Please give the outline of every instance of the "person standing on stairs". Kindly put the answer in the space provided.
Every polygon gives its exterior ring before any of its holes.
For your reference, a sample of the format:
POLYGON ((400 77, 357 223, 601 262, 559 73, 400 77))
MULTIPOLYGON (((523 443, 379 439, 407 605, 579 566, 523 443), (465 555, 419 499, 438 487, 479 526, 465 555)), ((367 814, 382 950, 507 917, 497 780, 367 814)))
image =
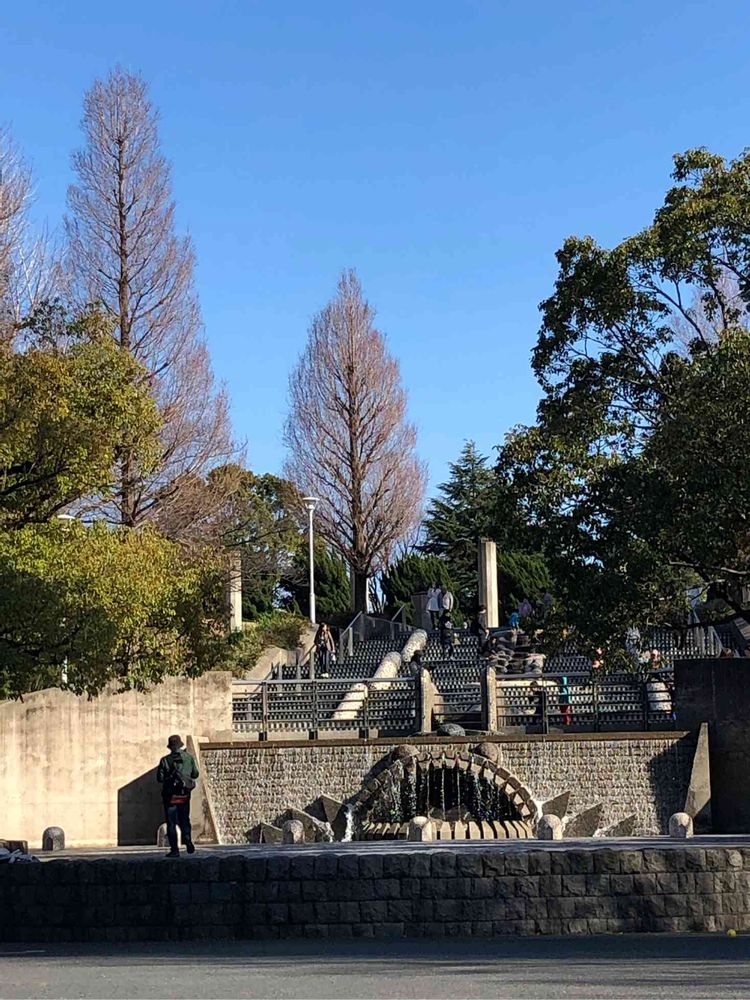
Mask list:
POLYGON ((442 594, 441 607, 443 612, 447 611, 449 615, 452 615, 455 603, 455 598, 448 586, 443 589, 442 594))
POLYGON ((427 601, 426 610, 430 613, 432 629, 435 630, 438 626, 442 600, 442 594, 438 584, 434 584, 427 590, 427 601))
POLYGON ((454 648, 454 627, 449 610, 444 610, 441 616, 440 621, 439 633, 443 657, 446 659, 452 659, 454 648))
POLYGON ((321 623, 318 628, 314 641, 314 645, 316 661, 316 666, 319 665, 324 673, 328 673, 331 664, 335 658, 335 643, 329 626, 325 623, 321 623))

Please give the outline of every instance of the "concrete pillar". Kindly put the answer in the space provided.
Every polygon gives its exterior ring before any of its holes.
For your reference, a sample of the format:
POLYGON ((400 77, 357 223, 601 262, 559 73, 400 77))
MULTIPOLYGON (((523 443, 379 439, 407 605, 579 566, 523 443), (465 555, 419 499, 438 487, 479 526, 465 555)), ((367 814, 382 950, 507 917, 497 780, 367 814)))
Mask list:
POLYGON ((426 592, 420 592, 412 595, 411 600, 414 611, 415 624, 418 629, 422 629, 428 631, 432 630, 431 615, 426 609, 427 603, 427 596, 426 592))
POLYGON ((498 730, 497 715, 497 683, 495 665, 489 662, 480 676, 481 689, 482 723, 483 731, 492 732, 498 730))
POLYGON ((226 590, 229 631, 234 632, 242 631, 242 586, 241 563, 241 553, 235 549, 229 552, 228 563, 228 569, 226 590))
POLYGON ((498 587, 496 543, 490 539, 480 539, 478 549, 479 603, 485 605, 487 610, 487 624, 489 628, 497 628, 499 624, 498 587))

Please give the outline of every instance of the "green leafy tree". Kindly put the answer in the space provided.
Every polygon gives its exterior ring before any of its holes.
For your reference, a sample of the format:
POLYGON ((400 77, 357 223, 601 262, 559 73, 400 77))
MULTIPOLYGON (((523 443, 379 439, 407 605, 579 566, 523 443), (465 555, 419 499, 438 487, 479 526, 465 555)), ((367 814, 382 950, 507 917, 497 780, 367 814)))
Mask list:
POLYGON ((73 320, 57 307, 42 308, 25 325, 25 348, 0 350, 0 525, 8 527, 45 521, 63 509, 86 499, 111 495, 115 480, 113 471, 123 447, 127 447, 146 468, 156 455, 156 436, 160 425, 157 410, 144 383, 142 367, 117 347, 108 334, 109 322, 93 311, 73 320))
POLYGON ((243 587, 243 616, 251 619, 278 606, 283 597, 282 580, 289 576, 298 554, 304 545, 303 524, 299 493, 289 481, 270 474, 258 474, 233 466, 225 466, 213 471, 208 478, 209 489, 216 487, 218 493, 226 498, 220 510, 218 532, 224 544, 241 552, 243 587), (231 480, 234 485, 231 490, 224 487, 224 480, 231 480))
POLYGON ((404 556, 392 563, 382 575, 381 586, 385 600, 385 610, 387 615, 392 616, 402 605, 406 605, 408 617, 411 621, 412 606, 411 599, 414 594, 426 591, 436 583, 441 587, 449 587, 456 596, 456 588, 451 578, 447 562, 433 555, 421 555, 413 553, 404 556))
MULTIPOLYGON (((316 619, 321 620, 338 622, 343 619, 351 619, 351 589, 348 569, 345 562, 333 552, 320 540, 315 541, 315 575, 316 619)), ((289 604, 309 618, 309 559, 307 546, 303 546, 296 554, 293 561, 292 571, 283 583, 289 594, 289 604)))
POLYGON ((498 570, 500 602, 503 613, 507 617, 523 599, 528 599, 534 606, 539 605, 540 600, 552 585, 546 561, 542 555, 510 550, 498 553, 498 570))
POLYGON ((183 549, 150 531, 111 530, 100 523, 87 527, 79 522, 55 522, 0 531, 0 698, 17 697, 31 690, 61 684, 65 675, 67 687, 78 694, 96 695, 112 682, 119 688, 143 689, 171 674, 195 675, 221 663, 226 651, 223 619, 222 582, 216 565, 210 560, 188 559, 183 549))
POLYGON ((424 534, 423 551, 444 560, 448 573, 453 580, 465 606, 476 604, 477 584, 477 549, 480 538, 489 536, 494 530, 496 519, 497 491, 497 476, 487 463, 487 458, 478 452, 473 441, 467 441, 457 461, 450 464, 450 478, 438 487, 438 496, 430 502, 423 524, 424 534))
POLYGON ((113 342, 107 325, 95 311, 71 319, 58 306, 41 307, 24 326, 14 347, 0 352, 0 697, 15 697, 40 687, 65 683, 76 693, 98 694, 107 684, 141 689, 171 673, 195 674, 220 663, 226 649, 222 580, 217 560, 208 549, 190 549, 167 541, 154 530, 109 530, 105 525, 63 521, 56 516, 65 509, 84 514, 90 504, 109 499, 117 483, 117 463, 124 447, 146 468, 158 450, 159 419, 141 366, 113 342))
POLYGON ((518 430, 505 444, 500 462, 531 524, 539 533, 572 624, 596 640, 632 624, 684 621, 686 587, 699 579, 707 586, 719 580, 749 580, 745 457, 748 431, 747 310, 750 281, 750 152, 729 163, 702 149, 675 156, 674 184, 650 226, 608 251, 589 238, 567 240, 558 255, 560 270, 553 295, 542 305, 543 323, 532 363, 544 391, 535 427, 518 430))

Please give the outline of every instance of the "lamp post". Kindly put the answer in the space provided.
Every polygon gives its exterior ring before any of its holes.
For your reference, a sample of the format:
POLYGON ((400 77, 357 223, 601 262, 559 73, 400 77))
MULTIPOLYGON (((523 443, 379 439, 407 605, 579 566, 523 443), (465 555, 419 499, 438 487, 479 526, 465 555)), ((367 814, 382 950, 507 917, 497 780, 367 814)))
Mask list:
POLYGON ((308 512, 309 520, 308 532, 309 554, 309 611, 311 624, 316 624, 315 590, 314 589, 314 541, 313 514, 318 500, 314 497, 309 496, 301 498, 308 512))
MULTIPOLYGON (((66 687, 68 683, 68 659, 66 655, 63 660, 61 671, 61 686, 66 687)), ((58 513, 56 516, 59 521, 63 522, 66 526, 71 524, 76 519, 75 516, 67 513, 58 513)), ((61 628, 64 630, 66 623, 64 617, 61 622, 61 628)))

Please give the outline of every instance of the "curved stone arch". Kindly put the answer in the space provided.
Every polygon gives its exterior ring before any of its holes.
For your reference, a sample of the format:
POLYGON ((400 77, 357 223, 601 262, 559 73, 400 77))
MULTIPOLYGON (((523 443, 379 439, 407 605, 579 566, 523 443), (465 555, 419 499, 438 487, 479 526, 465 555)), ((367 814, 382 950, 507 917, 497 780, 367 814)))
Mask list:
POLYGON ((385 787, 400 779, 412 761, 418 765, 440 764, 443 758, 448 766, 455 767, 455 760, 463 770, 474 772, 478 778, 494 783, 500 788, 517 810, 522 820, 533 824, 537 818, 537 807, 531 792, 519 779, 505 768, 489 759, 467 751, 451 755, 417 754, 410 758, 399 757, 364 785, 352 803, 357 812, 367 812, 385 787))

